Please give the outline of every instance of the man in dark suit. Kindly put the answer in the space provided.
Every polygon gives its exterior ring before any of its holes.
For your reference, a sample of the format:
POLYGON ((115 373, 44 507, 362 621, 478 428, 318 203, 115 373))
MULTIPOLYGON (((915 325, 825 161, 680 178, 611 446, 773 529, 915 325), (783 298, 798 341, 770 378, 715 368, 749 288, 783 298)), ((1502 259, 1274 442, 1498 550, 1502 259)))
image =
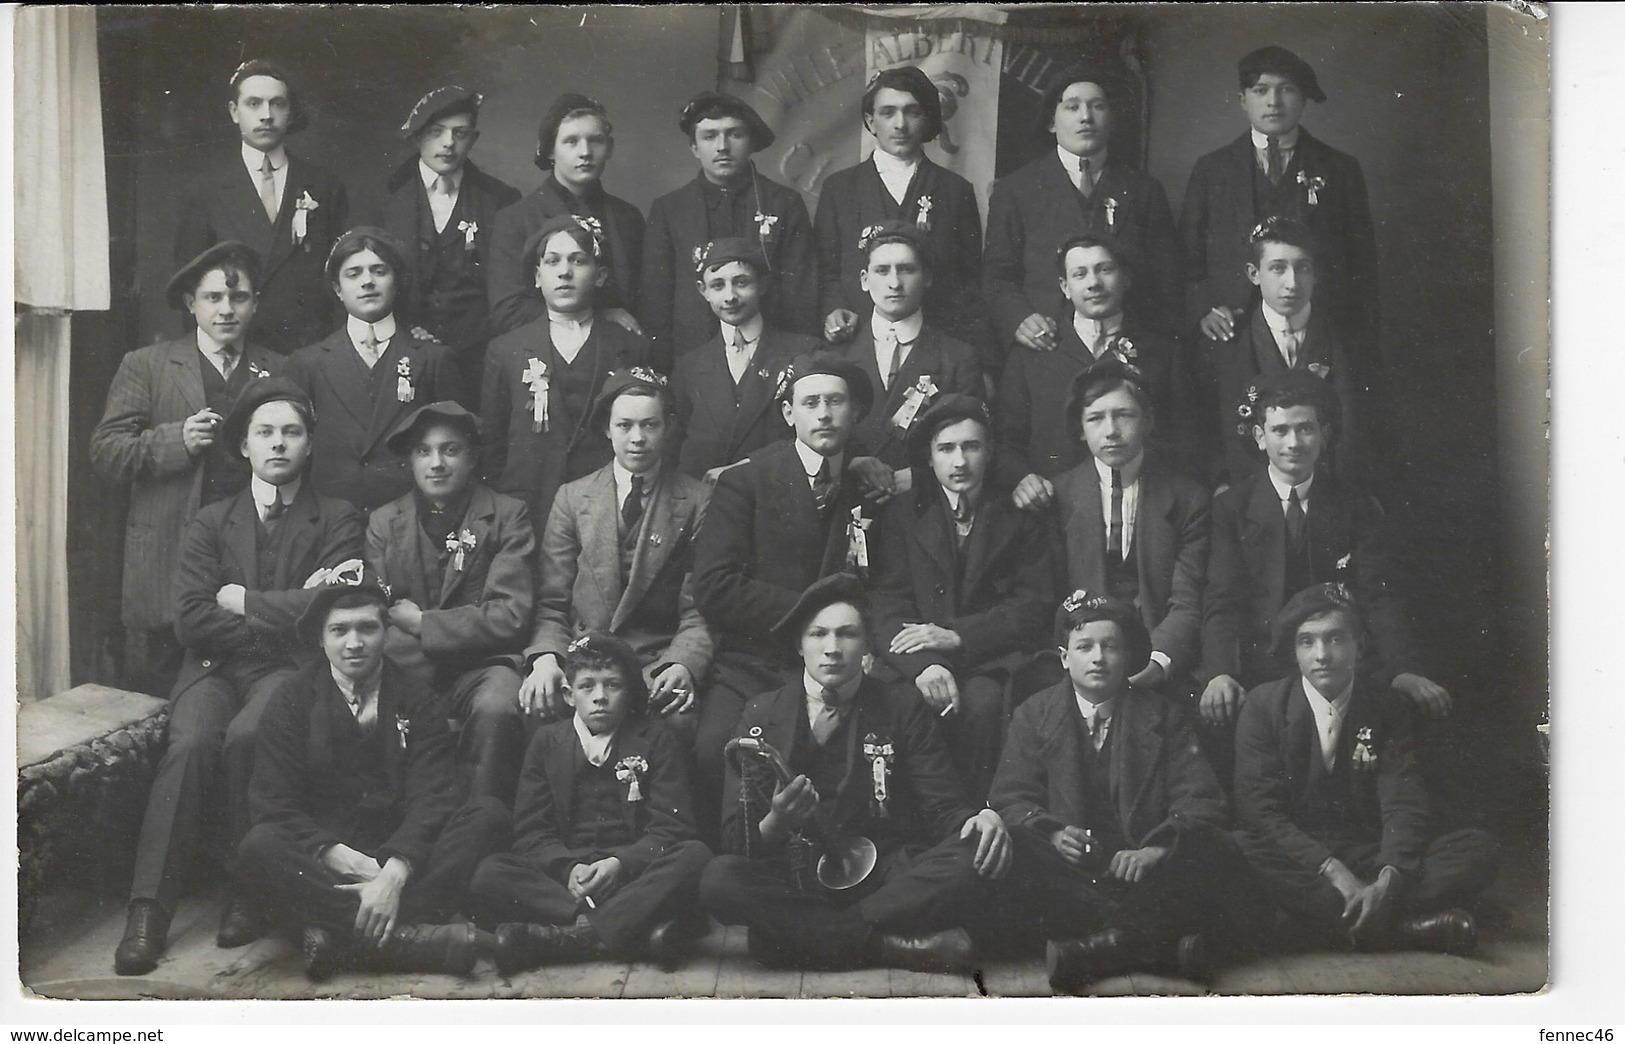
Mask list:
POLYGON ((728 854, 713 860, 701 880, 702 902, 722 923, 747 925, 751 956, 768 965, 852 966, 873 963, 920 970, 965 972, 971 965, 971 939, 962 926, 991 895, 990 883, 1009 869, 1011 840, 994 810, 975 811, 958 785, 928 708, 914 692, 865 677, 862 662, 873 649, 868 602, 857 576, 836 573, 811 585, 773 629, 779 641, 799 648, 802 675, 781 688, 755 696, 738 723, 738 748, 727 766, 722 834, 728 854), (831 885, 817 879, 839 859, 820 860, 819 845, 850 838, 868 838, 873 851, 846 880, 831 885), (770 769, 751 747, 777 758, 770 769))
POLYGON ((240 148, 216 158, 183 189, 177 209, 179 219, 173 252, 179 264, 224 241, 245 242, 261 259, 263 277, 259 286, 258 335, 267 347, 285 355, 321 336, 330 326, 333 306, 323 278, 322 264, 336 238, 348 225, 348 196, 341 180, 325 169, 286 152, 284 137, 307 126, 307 115, 285 72, 273 63, 257 60, 242 63, 230 78, 228 111, 239 132, 240 148))
POLYGON ((817 253, 811 223, 799 192, 764 177, 749 157, 774 143, 774 133, 750 105, 730 95, 706 91, 687 102, 678 123, 701 167, 694 180, 651 204, 642 262, 641 308, 644 327, 654 339, 662 362, 705 342, 717 331, 717 321, 703 300, 687 292, 687 275, 703 245, 722 238, 745 238, 758 244, 771 272, 769 290, 764 296, 765 313, 771 325, 809 336, 817 333, 817 253))
POLYGON ((765 257, 752 239, 728 238, 706 244, 695 267, 699 292, 718 319, 719 332, 700 346, 679 354, 671 376, 681 443, 677 465, 686 474, 713 483, 724 468, 740 462, 753 451, 787 434, 777 415, 776 381, 790 358, 819 349, 817 340, 770 326, 760 311, 769 273, 765 257))
POLYGON ((1009 892, 1023 928, 1047 939, 1050 982, 1056 993, 1078 993, 1101 978, 1175 966, 1189 979, 1206 976, 1206 931, 1235 936, 1248 924, 1248 908, 1235 902, 1247 877, 1246 863, 1224 833, 1229 815, 1225 797, 1195 741, 1193 723, 1180 702, 1128 684, 1128 673, 1149 654, 1150 637, 1137 610, 1127 602, 1078 590, 1062 602, 1053 627, 1068 679, 1034 696, 1016 710, 990 801, 1010 829, 1018 854, 1009 892))
POLYGON ((1235 799, 1239 841, 1272 900, 1326 939, 1338 938, 1364 946, 1468 953, 1477 945, 1473 915, 1461 908, 1495 879, 1500 847, 1488 833, 1472 828, 1434 834, 1405 709, 1391 694, 1358 677, 1357 662, 1363 642, 1361 612, 1344 585, 1329 583, 1311 586, 1295 594, 1277 617, 1274 633, 1279 656, 1296 661, 1296 673, 1248 692, 1237 725, 1235 799))
POLYGON ((1160 328, 1171 326, 1180 286, 1179 249, 1172 216, 1163 187, 1144 171, 1133 168, 1128 157, 1108 151, 1113 120, 1120 116, 1116 76, 1105 70, 1078 66, 1057 77, 1044 97, 1039 131, 1054 135, 1057 149, 994 184, 990 200, 984 275, 996 335, 1002 345, 1037 351, 1055 350, 1067 304, 1057 289, 1052 274, 1057 248, 1077 232, 1093 232, 1114 237, 1132 259, 1137 281, 1125 304, 1130 317, 1160 328))
POLYGON ((665 378, 640 367, 611 374, 594 408, 594 426, 606 430, 616 458, 591 475, 565 485, 555 499, 542 540, 536 625, 524 657, 531 667, 520 694, 523 707, 550 717, 566 716, 566 647, 583 633, 600 632, 625 642, 638 659, 643 682, 650 692, 649 712, 680 732, 682 742, 691 746, 701 683, 710 668, 712 637, 694 602, 692 587, 693 546, 710 494, 709 487, 663 464, 664 444, 671 430, 673 410, 665 378))
POLYGON ((482 863, 471 887, 473 901, 488 922, 497 923, 495 962, 503 976, 540 964, 608 956, 651 959, 670 967, 688 939, 709 926, 698 906, 698 880, 712 853, 694 837, 684 753, 667 730, 644 713, 649 695, 637 653, 622 640, 595 630, 570 642, 565 656, 569 679, 565 697, 574 715, 539 729, 528 749, 516 807, 513 851, 492 856, 482 863))
MULTIPOLYGON (((223 815, 226 842, 235 843, 248 828, 247 793, 258 721, 277 686, 312 655, 294 640, 294 624, 326 571, 360 555, 361 519, 349 504, 320 496, 304 476, 315 419, 307 397, 286 378, 251 381, 221 426, 221 439, 247 457, 254 474, 248 488, 199 512, 189 525, 174 581, 176 632, 187 652, 172 698, 166 750, 156 772, 138 844, 127 926, 114 958, 118 974, 147 974, 157 965, 186 875, 202 846, 205 820, 223 815)), ((261 934, 257 911, 234 894, 228 898, 217 942, 226 947, 244 945, 261 934)))
POLYGON ((484 797, 458 809, 454 795, 451 735, 438 697, 384 661, 387 594, 359 567, 318 590, 299 621, 298 640, 326 655, 283 683, 266 714, 250 793, 254 825, 239 847, 232 872, 264 895, 280 920, 301 933, 301 946, 306 976, 319 982, 341 968, 467 974, 474 968, 479 939, 472 923, 442 923, 459 910, 478 861, 507 842, 508 811, 496 798, 484 797))
POLYGON ((238 449, 218 437, 219 426, 236 397, 255 379, 280 373, 284 358, 250 341, 258 305, 259 259, 246 245, 230 242, 217 244, 179 268, 167 285, 170 306, 190 313, 196 321, 195 335, 131 351, 122 359, 109 391, 103 416, 90 437, 91 462, 100 477, 130 488, 131 500, 125 531, 121 618, 126 630, 126 687, 165 693, 172 687, 182 651, 175 638, 173 584, 183 531, 201 508, 242 491, 251 474, 238 449))
POLYGON ((384 228, 401 244, 411 244, 408 255, 413 270, 409 296, 400 297, 399 312, 454 350, 469 408, 476 408, 486 343, 492 335, 486 280, 491 261, 493 232, 498 212, 521 198, 518 190, 482 171, 468 157, 479 138, 478 115, 483 95, 457 86, 442 86, 418 100, 399 130, 399 136, 415 143, 416 154, 392 172, 363 222, 384 228))
POLYGON ((387 650, 391 661, 446 698, 450 717, 462 722, 457 760, 473 796, 511 800, 525 741, 518 703, 520 651, 533 619, 535 536, 523 501, 494 492, 476 480, 480 426, 477 418, 454 402, 439 402, 416 409, 387 440, 387 448, 408 461, 416 489, 371 513, 366 540, 366 562, 391 593, 387 650))
POLYGON ((384 442, 405 415, 423 404, 464 397, 460 375, 450 349, 441 343, 420 339, 397 319, 394 306, 411 279, 403 248, 381 229, 362 225, 343 234, 326 262, 331 288, 348 313, 344 325, 324 339, 300 349, 289 361, 288 376, 304 389, 324 420, 312 467, 312 480, 322 494, 347 500, 367 512, 412 491, 412 478, 405 460, 388 452, 384 442))
POLYGON ((545 174, 542 186, 496 215, 488 282, 495 333, 505 333, 547 316, 546 305, 535 289, 534 266, 527 260, 525 247, 531 236, 550 220, 568 214, 597 219, 602 230, 606 280, 597 304, 606 318, 636 335, 644 332, 634 315, 640 300, 640 267, 643 258, 644 218, 636 206, 603 190, 602 177, 614 150, 613 129, 604 106, 596 100, 572 92, 558 96, 540 122, 534 164, 545 174))
POLYGON ((870 159, 832 174, 821 186, 815 224, 819 252, 820 308, 826 339, 840 344, 856 333, 873 306, 859 279, 869 260, 859 245, 864 228, 899 221, 912 224, 928 237, 936 261, 934 278, 923 305, 929 325, 975 347, 984 367, 996 369, 993 340, 981 294, 982 224, 974 190, 966 179, 933 163, 923 148, 943 131, 941 94, 928 75, 916 66, 898 66, 875 73, 862 98, 863 126, 876 140, 870 159))
POLYGON ((895 499, 882 516, 874 586, 880 657, 886 668, 881 677, 897 676, 912 682, 941 720, 945 738, 963 789, 974 802, 984 800, 1000 755, 1010 680, 1041 646, 1040 635, 1056 592, 1047 518, 1016 509, 1007 492, 988 482, 993 451, 988 413, 981 400, 950 393, 939 398, 917 423, 910 437, 911 458, 920 477, 912 495, 895 499))
POLYGON ((1323 245, 1324 308, 1360 349, 1374 350, 1378 313, 1375 239, 1364 178, 1358 160, 1315 139, 1300 123, 1307 101, 1326 101, 1313 69, 1297 55, 1273 44, 1246 55, 1239 63, 1240 102, 1251 128, 1232 143, 1197 159, 1184 195, 1180 227, 1183 240, 1187 329, 1197 327, 1211 340, 1227 341, 1235 334, 1240 317, 1257 299, 1246 277, 1249 230, 1273 214, 1305 222, 1323 245))

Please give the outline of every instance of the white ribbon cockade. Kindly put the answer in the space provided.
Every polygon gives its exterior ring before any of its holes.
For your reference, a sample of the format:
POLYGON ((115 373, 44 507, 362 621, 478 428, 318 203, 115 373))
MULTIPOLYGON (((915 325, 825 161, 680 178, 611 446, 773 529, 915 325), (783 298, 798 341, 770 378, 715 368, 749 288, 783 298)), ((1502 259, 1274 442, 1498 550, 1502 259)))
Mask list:
POLYGON ((934 205, 932 198, 927 194, 920 197, 917 204, 916 227, 922 231, 930 231, 931 226, 929 215, 934 205))
POLYGON ((618 760, 615 770, 616 779, 628 786, 626 801, 637 802, 643 800, 639 779, 648 772, 648 763, 642 756, 632 755, 618 760))
POLYGON ((1377 761, 1377 755, 1374 749, 1373 734, 1370 726, 1362 726, 1358 731, 1356 737, 1356 745, 1352 753, 1352 764, 1356 769, 1365 770, 1374 769, 1377 761))
POLYGON ((447 535, 445 547, 447 551, 454 554, 453 565, 453 571, 462 571, 464 567, 466 554, 473 551, 477 544, 477 539, 474 533, 466 528, 459 533, 452 533, 447 535))
POLYGON ((306 242, 308 227, 308 213, 320 207, 318 203, 306 189, 295 202, 296 209, 292 222, 292 237, 295 245, 305 244, 308 250, 306 242))
POLYGON ((878 818, 889 818, 888 802, 890 765, 895 757, 894 746, 888 741, 881 742, 874 733, 867 733, 863 743, 863 754, 871 763, 873 814, 878 818))
POLYGON ((414 390, 411 379, 412 375, 409 359, 400 358, 397 365, 397 398, 399 402, 406 403, 411 402, 414 397, 414 390))
POLYGON ((268 370, 264 369, 254 362, 249 362, 249 370, 251 379, 268 378, 272 375, 268 370))
POLYGON ((1115 230, 1115 213, 1119 206, 1119 202, 1114 197, 1108 197, 1104 202, 1104 206, 1106 213, 1107 224, 1109 230, 1115 230))
POLYGON ((541 359, 531 358, 522 376, 523 382, 530 388, 533 399, 533 432, 547 432, 549 423, 548 406, 550 379, 547 365, 541 359))
POLYGON ((874 520, 862 517, 862 506, 851 508, 851 517, 847 525, 848 547, 848 568, 855 570, 867 570, 869 563, 869 555, 867 545, 866 530, 874 520))
POLYGON ((1296 179, 1299 184, 1305 186, 1307 204, 1311 206, 1318 205, 1318 192, 1326 187, 1326 180, 1320 176, 1309 176, 1306 171, 1300 170, 1296 179))
POLYGON ((765 241, 773 235, 773 231, 779 220, 779 216, 758 212, 754 216, 760 238, 765 241))
POLYGON ((931 375, 926 374, 920 376, 914 386, 909 388, 902 403, 891 419, 891 424, 902 432, 907 432, 923 409, 939 391, 931 375))
POLYGON ((400 749, 404 752, 407 748, 408 740, 411 724, 410 719, 396 715, 395 726, 398 733, 400 749))
POLYGON ((475 237, 479 230, 477 222, 464 220, 459 222, 457 229, 464 234, 464 250, 472 253, 476 248, 475 237))

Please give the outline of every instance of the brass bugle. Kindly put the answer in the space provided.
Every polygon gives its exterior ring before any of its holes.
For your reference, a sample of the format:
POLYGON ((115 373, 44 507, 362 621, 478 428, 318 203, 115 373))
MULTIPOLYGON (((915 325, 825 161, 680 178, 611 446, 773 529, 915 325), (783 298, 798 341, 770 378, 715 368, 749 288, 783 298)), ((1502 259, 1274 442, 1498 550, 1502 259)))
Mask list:
MULTIPOLYGON (((809 816, 801 830, 819 853, 815 871, 819 883, 831 890, 838 891, 852 888, 866 880, 876 865, 878 854, 875 844, 867 837, 859 836, 838 839, 830 837, 824 825, 815 814, 809 816)), ((725 756, 732 756, 737 752, 747 753, 769 763, 781 784, 788 785, 794 778, 782 756, 771 744, 755 736, 732 739, 725 749, 725 756)))

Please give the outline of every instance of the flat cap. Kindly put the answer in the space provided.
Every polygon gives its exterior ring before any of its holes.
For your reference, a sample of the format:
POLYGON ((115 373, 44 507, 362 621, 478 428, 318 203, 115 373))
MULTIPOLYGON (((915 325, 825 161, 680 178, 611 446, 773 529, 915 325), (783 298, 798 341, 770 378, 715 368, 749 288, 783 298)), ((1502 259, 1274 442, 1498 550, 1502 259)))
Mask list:
POLYGON ((246 244, 235 241, 225 241, 211 246, 179 268, 171 277, 166 287, 166 300, 175 309, 186 310, 185 295, 193 294, 202 278, 211 270, 228 266, 246 273, 255 291, 259 292, 262 263, 257 253, 246 244))
POLYGON ((769 272, 768 263, 759 243, 739 237, 728 237, 708 242, 695 250, 695 272, 698 277, 703 277, 706 271, 734 261, 738 261, 750 265, 760 276, 769 272))
POLYGON ((400 457, 408 454, 423 431, 436 423, 447 424, 465 431, 477 443, 481 435, 482 425, 479 417, 452 400, 443 400, 423 405, 410 412, 386 439, 386 449, 400 457))
POLYGON ((399 136, 404 139, 413 138, 425 127, 441 116, 460 114, 477 115, 483 99, 483 94, 455 85, 448 85, 436 88, 419 99, 399 129, 399 136))

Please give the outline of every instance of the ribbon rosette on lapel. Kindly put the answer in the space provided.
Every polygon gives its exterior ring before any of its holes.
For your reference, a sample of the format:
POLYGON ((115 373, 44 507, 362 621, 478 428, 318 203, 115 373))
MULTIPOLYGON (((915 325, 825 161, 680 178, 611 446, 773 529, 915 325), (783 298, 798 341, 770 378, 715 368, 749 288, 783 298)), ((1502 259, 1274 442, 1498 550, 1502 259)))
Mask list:
POLYGON ((530 358, 521 380, 530 388, 532 396, 533 424, 533 432, 547 432, 549 427, 548 408, 550 378, 547 365, 540 359, 530 358))
POLYGON ((399 740, 400 749, 404 752, 407 748, 411 722, 409 718, 397 715, 395 721, 395 725, 399 740))
POLYGON ((457 533, 452 533, 447 535, 445 546, 447 551, 455 555, 452 564, 454 571, 462 571, 464 567, 466 554, 476 549, 477 539, 474 533, 466 528, 457 533))
POLYGON ((931 374, 925 374, 920 376, 914 385, 908 389, 903 402, 891 419, 891 424, 905 433, 909 430, 919 414, 939 391, 931 374))
POLYGON ((1305 187, 1307 204, 1311 206, 1318 205, 1318 194, 1320 190, 1325 188, 1327 184, 1325 179, 1319 175, 1311 176, 1301 169, 1297 175, 1296 181, 1305 187))
POLYGON ((250 362, 248 367, 251 379, 269 378, 271 373, 255 363, 250 362))
POLYGON ((304 245, 306 250, 311 249, 306 241, 308 229, 308 216, 309 212, 319 208, 319 204, 306 189, 295 202, 295 211, 292 222, 292 237, 295 245, 304 245))
POLYGON ((1356 744, 1352 754, 1351 760, 1353 767, 1357 770, 1371 770, 1375 768, 1377 760, 1377 755, 1373 738, 1373 729, 1369 726, 1361 726, 1356 735, 1356 744))
POLYGON ((764 247, 774 234, 775 227, 779 221, 778 216, 761 212, 757 212, 753 217, 758 229, 758 233, 764 247))
POLYGON ((882 741, 873 733, 867 733, 863 743, 863 755, 870 761, 872 785, 872 814, 877 818, 889 818, 889 777, 895 754, 893 744, 888 740, 882 741))
POLYGON ((472 253, 476 248, 476 242, 475 237, 479 230, 477 222, 465 220, 459 222, 457 229, 464 234, 464 250, 472 253))
POLYGON ((917 203, 916 226, 919 230, 929 232, 931 228, 929 215, 935 204, 929 194, 921 196, 917 203))
POLYGON ((1117 210, 1121 204, 1115 197, 1107 197, 1104 201, 1104 206, 1108 230, 1115 231, 1115 216, 1117 210))
POLYGON ((410 361, 403 357, 397 362, 397 400, 403 403, 411 402, 414 397, 414 388, 411 380, 412 376, 410 361))
POLYGON ((643 800, 641 788, 641 778, 648 773, 648 763, 642 756, 632 755, 621 759, 615 765, 615 773, 617 781, 627 784, 627 802, 637 802, 643 800))
POLYGON ((1341 557, 1335 564, 1334 569, 1337 573, 1342 574, 1349 570, 1351 566, 1352 552, 1341 557))
POLYGON ((862 516, 862 505, 851 509, 851 516, 847 526, 848 547, 847 560, 848 569, 854 571, 867 570, 869 563, 866 532, 874 520, 862 516))
POLYGON ((1251 425, 1255 417, 1255 404, 1259 396, 1257 384, 1248 385, 1245 396, 1245 400, 1237 406, 1237 412, 1241 420, 1237 425, 1237 434, 1243 437, 1249 436, 1251 429, 1251 425))
POLYGON ((1323 380, 1328 380, 1332 372, 1330 366, 1322 363, 1309 363, 1306 368, 1317 377, 1323 380))
POLYGON ((1112 352, 1124 363, 1132 364, 1137 360, 1138 350, 1134 343, 1128 338, 1121 335, 1113 335, 1108 342, 1108 351, 1112 352))

